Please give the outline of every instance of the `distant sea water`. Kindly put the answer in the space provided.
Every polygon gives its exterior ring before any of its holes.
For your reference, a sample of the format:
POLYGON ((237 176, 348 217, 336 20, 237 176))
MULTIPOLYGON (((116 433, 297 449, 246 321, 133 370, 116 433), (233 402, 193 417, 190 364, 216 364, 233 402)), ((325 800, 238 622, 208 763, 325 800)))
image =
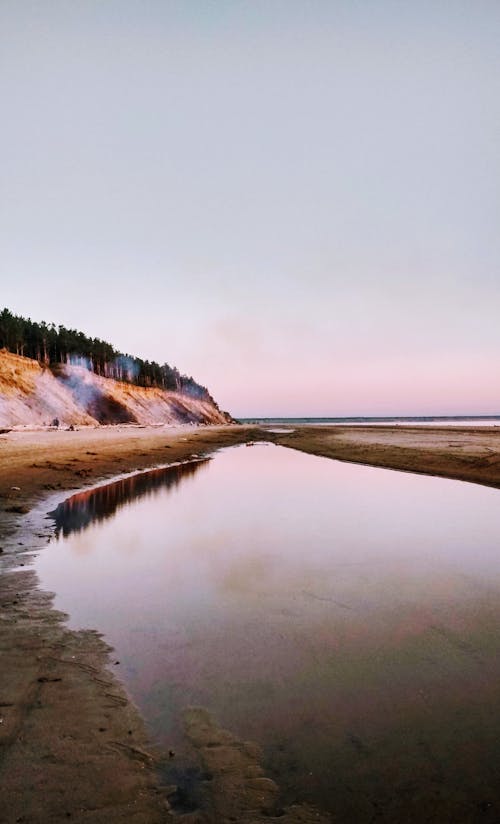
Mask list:
POLYGON ((333 425, 428 425, 455 426, 500 426, 500 415, 468 416, 406 416, 384 417, 266 417, 238 418, 239 422, 247 424, 272 425, 280 424, 285 425, 326 424, 333 425))

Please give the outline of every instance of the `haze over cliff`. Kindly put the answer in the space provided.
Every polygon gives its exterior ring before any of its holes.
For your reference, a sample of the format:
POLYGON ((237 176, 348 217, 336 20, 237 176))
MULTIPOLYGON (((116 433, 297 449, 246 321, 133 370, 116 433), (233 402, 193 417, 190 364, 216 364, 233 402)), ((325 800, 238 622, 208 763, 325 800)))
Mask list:
POLYGON ((199 423, 221 424, 230 422, 231 418, 227 413, 220 411, 213 399, 193 397, 186 393, 167 390, 156 387, 144 387, 100 376, 81 366, 66 364, 46 366, 33 359, 14 354, 3 348, 0 352, 0 427, 52 425, 56 419, 61 426, 93 425, 126 423, 148 425, 154 424, 199 423))

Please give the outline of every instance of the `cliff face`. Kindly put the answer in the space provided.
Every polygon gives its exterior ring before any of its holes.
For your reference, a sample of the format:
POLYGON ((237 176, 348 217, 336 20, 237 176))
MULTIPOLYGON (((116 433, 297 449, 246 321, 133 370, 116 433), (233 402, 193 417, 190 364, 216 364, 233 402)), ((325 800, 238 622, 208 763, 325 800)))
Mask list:
POLYGON ((52 369, 41 366, 37 361, 0 350, 0 427, 50 425, 57 418, 61 426, 130 423, 148 425, 152 424, 205 423, 221 424, 231 422, 231 417, 209 401, 196 399, 184 394, 153 388, 144 388, 98 376, 82 367, 65 365, 52 369))

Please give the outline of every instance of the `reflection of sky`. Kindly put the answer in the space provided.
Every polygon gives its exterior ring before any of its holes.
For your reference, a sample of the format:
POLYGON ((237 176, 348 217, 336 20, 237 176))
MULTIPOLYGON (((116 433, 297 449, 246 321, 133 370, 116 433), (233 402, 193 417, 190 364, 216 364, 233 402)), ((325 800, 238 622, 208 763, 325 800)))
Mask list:
POLYGON ((485 760, 497 764, 499 754, 486 742, 499 709, 493 690, 500 674, 498 661, 500 564, 499 491, 464 483, 342 463, 269 445, 225 450, 188 479, 123 504, 116 514, 49 546, 36 561, 42 587, 56 593, 55 607, 69 613, 71 626, 98 628, 115 648, 122 676, 158 737, 171 746, 174 720, 188 703, 208 706, 225 726, 270 746, 279 743, 284 753, 297 759, 298 772, 285 771, 284 781, 297 781, 304 793, 308 781, 329 802, 352 804, 332 782, 330 766, 335 755, 340 784, 355 769, 360 794, 372 792, 366 765, 381 782, 435 774, 436 764, 444 777, 459 748, 473 746, 474 759, 456 760, 465 783, 485 775, 485 760), (350 739, 385 740, 387 747, 359 760, 356 748, 341 749, 350 739), (469 719, 462 739, 462 713, 469 719))
MULTIPOLYGON (((390 596, 392 602, 414 586, 420 570, 433 568, 438 576, 421 595, 432 602, 433 586, 442 587, 440 576, 445 575, 445 589, 449 588, 449 577, 475 575, 483 584, 500 582, 497 546, 500 527, 498 491, 476 485, 336 462, 269 445, 224 450, 211 463, 191 464, 136 475, 123 481, 73 496, 60 512, 59 526, 64 531, 64 513, 68 518, 67 527, 72 528, 77 513, 83 511, 86 529, 61 541, 40 557, 40 571, 52 576, 48 588, 69 592, 71 611, 77 623, 83 581, 87 575, 90 588, 95 586, 92 562, 74 566, 73 549, 85 549, 108 572, 106 591, 115 587, 117 596, 130 587, 127 599, 144 600, 139 584, 145 575, 159 598, 165 584, 174 588, 177 606, 186 597, 185 609, 192 610, 223 593, 252 601, 267 592, 338 588, 355 567, 369 569, 370 585, 358 606, 375 606, 382 601, 386 578, 403 578, 411 572, 411 578, 390 596), (71 590, 72 575, 78 598, 71 590)), ((357 587, 359 582, 351 580, 339 601, 349 600, 350 585, 357 587)))
POLYGON ((20 313, 81 328, 140 356, 171 361, 209 385, 218 401, 236 414, 395 414, 498 412, 499 207, 500 7, 497 3, 298 2, 138 3, 130 1, 26 4, 8 0, 0 8, 2 127, 0 139, 3 167, 2 301, 20 313))

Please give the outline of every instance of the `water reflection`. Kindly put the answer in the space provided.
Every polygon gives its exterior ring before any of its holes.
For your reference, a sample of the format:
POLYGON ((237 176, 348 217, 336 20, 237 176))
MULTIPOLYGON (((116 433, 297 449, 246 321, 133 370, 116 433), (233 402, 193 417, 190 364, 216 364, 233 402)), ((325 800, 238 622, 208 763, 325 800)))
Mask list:
POLYGON ((153 494, 159 490, 175 488, 184 480, 191 477, 207 464, 209 459, 202 459, 138 473, 99 487, 77 493, 60 504, 50 515, 56 523, 56 535, 67 537, 72 533, 84 530, 94 522, 100 522, 111 517, 126 504, 153 494))
MULTIPOLYGON (((122 676, 157 740, 177 752, 176 766, 188 757, 180 718, 187 705, 200 705, 239 737, 258 741, 264 748, 266 763, 284 790, 283 804, 306 800, 332 813, 339 822, 451 822, 500 820, 500 492, 475 485, 335 462, 272 446, 222 451, 203 468, 192 467, 189 484, 172 484, 121 506, 115 516, 93 523, 49 547, 37 560, 42 586, 57 593, 56 607, 70 614, 72 627, 96 627, 116 649, 122 676)), ((180 466, 178 478, 190 471, 180 466)))

